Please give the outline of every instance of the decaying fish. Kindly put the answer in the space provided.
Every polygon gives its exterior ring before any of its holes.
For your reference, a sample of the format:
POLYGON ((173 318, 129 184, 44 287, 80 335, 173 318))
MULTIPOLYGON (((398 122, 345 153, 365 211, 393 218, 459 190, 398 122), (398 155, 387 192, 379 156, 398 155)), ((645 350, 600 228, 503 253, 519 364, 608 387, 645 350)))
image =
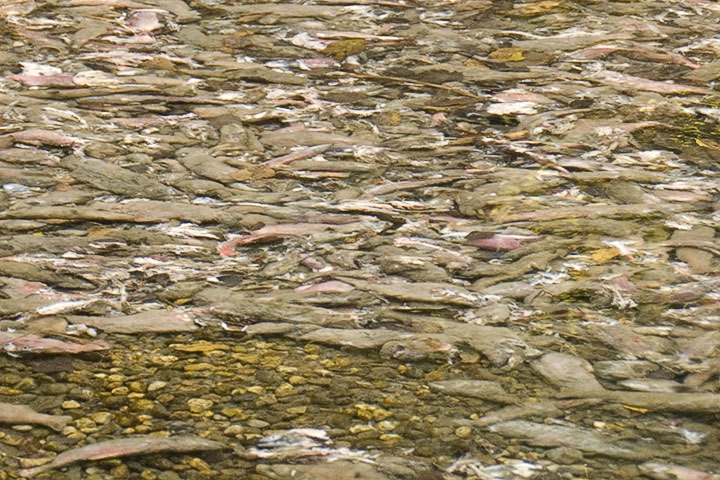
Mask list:
POLYGON ((353 286, 341 281, 333 280, 301 286, 295 289, 296 292, 306 293, 327 292, 339 293, 351 291, 355 289, 353 286))
POLYGON ((7 77, 26 86, 66 87, 71 87, 75 86, 72 75, 65 74, 45 75, 29 75, 23 74, 21 75, 10 75, 7 77))
POLYGON ((637 466, 643 474, 651 478, 659 480, 718 480, 720 476, 709 472, 704 472, 678 465, 674 465, 657 462, 645 462, 637 466))
POLYGON ((624 89, 648 91, 664 94, 674 94, 679 95, 696 93, 697 94, 711 94, 716 93, 709 89, 694 86, 655 81, 607 70, 597 72, 593 75, 593 79, 606 84, 624 89))
POLYGON ((104 342, 98 342, 85 344, 66 342, 51 338, 45 338, 37 335, 14 332, 0 332, 0 348, 11 354, 22 353, 49 354, 76 354, 95 351, 107 350, 111 348, 111 344, 104 342))
POLYGON ((263 227, 255 231, 250 235, 240 236, 219 244, 217 248, 218 252, 224 256, 235 256, 234 247, 260 241, 265 241, 281 237, 310 235, 314 233, 323 231, 334 226, 329 224, 282 224, 278 225, 272 225, 263 227))
POLYGON ((54 131, 35 128, 25 130, 12 133, 8 135, 16 142, 34 145, 49 145, 65 147, 71 146, 79 142, 78 138, 73 137, 54 131))
POLYGON ((40 315, 55 315, 79 310, 98 301, 97 299, 79 299, 77 300, 69 300, 61 301, 40 307, 36 309, 36 313, 40 315))
POLYGON ((179 452, 221 450, 225 447, 222 443, 193 436, 160 437, 144 436, 137 436, 100 442, 64 452, 57 456, 49 463, 36 467, 22 470, 19 474, 25 477, 31 477, 46 471, 83 460, 97 460, 125 456, 163 452, 179 452))
POLYGON ((544 468, 540 465, 516 460, 507 461, 505 464, 495 465, 485 465, 479 460, 471 458, 463 458, 455 462, 445 470, 449 473, 460 473, 466 476, 476 478, 498 479, 513 478, 531 478, 544 468))
POLYGON ((324 430, 315 428, 298 428, 280 432, 264 437, 258 441, 257 445, 242 455, 248 460, 267 459, 278 462, 304 462, 311 458, 325 458, 334 460, 354 458, 367 460, 368 455, 365 451, 353 450, 344 447, 338 448, 332 448, 332 442, 324 430))
POLYGON ((633 391, 607 390, 595 379, 588 361, 569 354, 550 352, 531 364, 532 368, 546 380, 559 388, 561 397, 594 398, 612 401, 637 408, 651 409, 661 411, 696 412, 714 412, 720 409, 720 395, 712 393, 697 393, 645 391, 633 391))
POLYGON ((313 428, 297 428, 269 435, 260 439, 257 444, 259 448, 267 449, 270 448, 281 448, 293 446, 298 447, 308 448, 324 446, 331 443, 329 436, 325 430, 313 428))
POLYGON ((121 333, 125 334, 145 332, 153 332, 157 333, 170 332, 193 331, 198 328, 195 322, 198 316, 186 311, 173 311, 153 309, 131 315, 105 316, 88 316, 72 315, 66 317, 69 322, 76 325, 84 325, 97 328, 110 333, 121 333))
POLYGON ((510 251, 523 247, 521 240, 528 239, 534 240, 540 237, 535 236, 505 235, 474 231, 469 234, 466 239, 466 244, 468 245, 475 246, 482 250, 499 251, 510 251))
MULTIPOLYGON (((234 247, 257 242, 264 242, 280 238, 291 237, 313 237, 327 231, 337 232, 340 234, 345 234, 370 231, 376 231, 382 228, 381 223, 377 222, 367 222, 362 220, 339 224, 329 223, 291 223, 272 225, 268 225, 252 232, 248 235, 239 236, 219 244, 216 249, 221 256, 235 256, 234 247)), ((331 218, 325 217, 326 219, 331 220, 331 218)))
POLYGON ((50 415, 40 413, 27 406, 2 402, 0 402, 0 423, 11 424, 35 424, 44 425, 58 431, 62 430, 72 419, 72 417, 63 415, 50 415))

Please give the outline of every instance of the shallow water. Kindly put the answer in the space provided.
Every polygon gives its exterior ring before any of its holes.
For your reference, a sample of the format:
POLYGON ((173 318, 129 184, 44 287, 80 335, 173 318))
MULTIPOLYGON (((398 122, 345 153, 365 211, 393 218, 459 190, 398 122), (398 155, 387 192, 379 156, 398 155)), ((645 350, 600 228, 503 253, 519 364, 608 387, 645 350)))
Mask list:
POLYGON ((623 2, 319 2, 300 4, 159 0, 80 2, 4 2, 0 7, 2 21, 0 164, 0 328, 7 332, 0 376, 0 400, 74 418, 62 431, 21 423, 0 428, 4 479, 78 446, 139 435, 198 435, 227 446, 218 452, 152 454, 75 463, 44 474, 49 478, 343 478, 655 478, 688 479, 717 477, 718 333, 718 209, 717 4, 709 1, 623 2), (325 429, 330 441, 318 441, 316 430, 286 432, 295 428, 325 429), (282 433, 279 447, 261 438, 282 433), (58 350, 98 350, 75 355, 57 354, 58 350))

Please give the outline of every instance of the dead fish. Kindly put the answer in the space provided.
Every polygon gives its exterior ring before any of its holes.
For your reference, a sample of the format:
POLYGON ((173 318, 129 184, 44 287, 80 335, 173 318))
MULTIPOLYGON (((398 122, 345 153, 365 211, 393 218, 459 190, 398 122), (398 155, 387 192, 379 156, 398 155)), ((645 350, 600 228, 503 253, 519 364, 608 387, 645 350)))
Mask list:
POLYGON ((321 144, 298 151, 279 157, 263 163, 270 167, 278 166, 298 160, 309 158, 324 152, 330 148, 332 144, 321 144))
POLYGON ((628 379, 620 382, 618 384, 629 390, 632 390, 644 392, 676 392, 681 391, 686 387, 682 384, 671 380, 655 379, 628 379))
POLYGON ((139 33, 150 33, 163 27, 163 25, 160 21, 157 10, 148 9, 144 9, 133 12, 127 17, 128 27, 132 30, 139 33))
POLYGON ((325 430, 314 428, 297 428, 269 435, 260 439, 257 444, 259 448, 264 448, 297 447, 307 448, 323 446, 327 445, 331 443, 328 435, 325 430))
POLYGON ((221 443, 193 436, 162 437, 142 436, 137 436, 100 442, 63 452, 47 464, 32 468, 21 470, 20 475, 24 477, 31 477, 43 472, 79 461, 86 460, 97 460, 125 456, 163 452, 181 452, 219 450, 226 447, 221 443))
POLYGON ((712 473, 699 471, 679 465, 674 465, 655 462, 646 462, 638 466, 645 476, 659 480, 717 480, 718 476, 712 473))
POLYGON ((9 75, 8 77, 17 82, 21 83, 26 86, 36 86, 59 87, 72 87, 76 86, 73 81, 72 75, 64 74, 57 74, 55 75, 9 75))
POLYGON ((235 256, 234 247, 256 242, 291 236, 298 236, 309 235, 326 230, 335 226, 331 224, 315 223, 305 223, 303 224, 283 224, 266 226, 252 232, 252 234, 234 238, 218 245, 217 250, 220 255, 225 256, 235 256))
POLYGON ((353 286, 341 281, 333 280, 329 281, 301 286, 295 289, 296 292, 306 293, 325 292, 347 292, 356 289, 353 286))
POLYGON ((81 309, 98 301, 95 299, 81 299, 79 300, 74 300, 62 301, 43 306, 36 309, 36 313, 40 315, 55 315, 69 312, 81 309))
POLYGON ((540 94, 530 92, 520 89, 512 88, 498 93, 492 96, 490 100, 492 101, 505 103, 526 102, 530 102, 538 104, 551 104, 556 102, 556 101, 540 94))
POLYGON ((424 180, 396 182, 387 183, 366 189, 366 197, 370 197, 405 190, 425 187, 449 183, 456 181, 459 177, 444 177, 440 178, 436 178, 424 180))
POLYGON ((16 353, 38 353, 55 354, 59 353, 76 354, 94 351, 99 351, 111 349, 111 345, 105 342, 87 343, 89 344, 72 343, 50 338, 46 338, 31 334, 8 332, 0 332, 0 348, 11 354, 16 353))
POLYGON ((197 317, 188 312, 161 310, 148 310, 137 314, 116 316, 87 316, 73 315, 65 317, 69 322, 76 325, 83 324, 90 327, 98 328, 106 332, 124 334, 146 332, 169 332, 192 331, 198 328, 195 324, 197 317))
POLYGON ((600 45, 591 47, 572 53, 569 57, 586 60, 594 60, 616 52, 627 57, 643 61, 648 61, 682 65, 696 70, 700 65, 687 59, 680 54, 659 50, 654 50, 634 45, 631 48, 619 46, 600 45))
POLYGON ((72 417, 63 415, 50 415, 37 412, 28 406, 8 403, 0 402, 0 423, 13 424, 35 424, 44 425, 58 431, 62 430, 72 419, 72 417))
POLYGON ((368 455, 365 451, 351 450, 345 447, 337 448, 332 448, 332 441, 324 430, 315 428, 299 428, 280 432, 264 437, 258 441, 257 447, 250 448, 241 455, 247 460, 272 459, 273 463, 277 462, 286 463, 305 463, 311 459, 325 457, 329 457, 335 460, 346 459, 357 459, 361 461, 368 461, 368 455))
POLYGON ((704 88, 665 82, 655 81, 619 73, 614 71, 602 70, 593 75, 593 78, 598 81, 609 85, 632 90, 638 90, 654 92, 664 94, 688 94, 692 93, 705 94, 711 94, 715 91, 704 88))
POLYGON ((467 237, 467 245, 475 246, 484 250, 509 251, 517 249, 523 246, 521 242, 514 236, 497 234, 486 235, 485 232, 471 232, 467 237))
POLYGON ((76 138, 54 131, 33 128, 12 133, 8 135, 16 142, 18 142, 33 145, 51 145, 65 147, 71 146, 79 142, 76 138))
POLYGON ((442 334, 428 334, 426 335, 418 335, 418 337, 388 342, 383 345, 379 353, 382 358, 392 358, 404 361, 416 361, 424 359, 435 353, 443 353, 450 355, 456 351, 454 344, 461 343, 461 339, 442 334), (444 340, 451 340, 449 342, 444 340))
POLYGON ((234 256, 235 254, 234 247, 251 243, 265 241, 277 238, 280 238, 293 235, 279 234, 255 234, 235 238, 219 244, 217 248, 218 253, 223 256, 234 256))

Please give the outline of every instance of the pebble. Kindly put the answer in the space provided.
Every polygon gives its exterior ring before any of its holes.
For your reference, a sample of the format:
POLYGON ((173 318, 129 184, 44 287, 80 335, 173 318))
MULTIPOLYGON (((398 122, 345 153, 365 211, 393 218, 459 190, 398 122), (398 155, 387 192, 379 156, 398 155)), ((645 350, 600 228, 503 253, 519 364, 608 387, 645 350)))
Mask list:
POLYGON ((129 474, 129 467, 125 464, 124 463, 117 466, 111 470, 111 475, 112 473, 113 478, 123 478, 128 476, 129 474))
POLYGON ((108 423, 113 417, 115 415, 109 412, 96 412, 92 414, 91 413, 90 418, 97 424, 104 424, 108 423))
POLYGON ((62 431, 62 433, 66 438, 71 439, 78 440, 82 439, 86 437, 86 435, 78 430, 74 427, 70 426, 66 426, 62 431))
POLYGON ((79 418, 74 421, 74 426, 84 433, 91 433, 97 431, 97 424, 91 418, 79 418))
POLYGON ((187 352, 196 352, 205 353, 212 352, 220 350, 229 350, 230 348, 228 345, 216 343, 210 343, 205 341, 201 341, 190 344, 172 345, 170 346, 176 350, 187 352))
MULTIPOLYGON (((29 468, 36 467, 40 465, 44 464, 51 460, 51 458, 46 457, 30 458, 26 458, 20 457, 16 460, 18 460, 20 466, 24 468, 29 468)), ((10 478, 5 476, 4 478, 10 478)))
POLYGON ((142 411, 148 411, 153 409, 156 404, 152 401, 147 399, 137 399, 133 404, 131 408, 132 410, 137 412, 142 411))
POLYGON ((354 425, 350 427, 348 431, 353 434, 357 434, 366 432, 370 431, 374 431, 374 429, 371 425, 365 424, 362 424, 358 425, 354 425))
POLYGON ((169 366, 177 362, 179 359, 178 357, 171 355, 164 355, 160 356, 152 357, 151 362, 154 364, 166 365, 169 366))
POLYGON ((296 375, 292 375, 288 380, 288 382, 292 385, 299 385, 304 384, 306 383, 306 379, 304 377, 296 375))
POLYGON ((122 383, 126 381, 127 377, 123 375, 119 374, 111 374, 106 377, 107 382, 110 383, 122 383))
POLYGON ((273 405, 277 403, 278 403, 277 397, 273 394, 266 394, 261 397, 257 400, 256 405, 260 407, 273 405))
POLYGON ((171 394, 167 393, 163 394, 158 395, 156 400, 161 404, 168 404, 174 400, 175 396, 171 394))
POLYGON ((142 480, 155 480, 158 478, 157 477, 153 471, 149 470, 143 470, 140 476, 142 480))
POLYGON ((160 473, 157 478, 157 480, 179 480, 182 478, 176 472, 170 471, 167 471, 160 473))
POLYGON ((252 419, 247 422, 247 426, 254 428, 262 429, 267 427, 271 424, 267 422, 259 419, 252 419))
POLYGON ((60 396, 65 394, 70 390, 70 385, 66 384, 58 383, 53 383, 42 386, 42 393, 46 395, 53 396, 60 396))
POLYGON ((27 392, 33 392, 37 387, 37 382, 33 379, 28 377, 23 379, 15 385, 16 389, 27 392))
POLYGON ((189 409, 192 413, 200 413, 204 412, 208 410, 213 406, 213 401, 201 398, 192 398, 187 401, 189 409))
POLYGON ((224 415, 231 418, 238 417, 242 417, 247 415, 244 415, 244 411, 242 408, 234 407, 233 407, 222 408, 221 413, 224 415))
POLYGON ((281 365, 276 368, 277 373, 294 373, 300 370, 296 367, 284 365, 281 365))
POLYGON ((80 408, 82 406, 77 401, 73 400, 67 400, 69 401, 64 401, 62 404, 62 408, 67 410, 80 408))
POLYGON ((122 387, 113 388, 115 389, 111 390, 111 394, 115 396, 121 396, 123 397, 128 395, 129 393, 129 388, 128 388, 124 386, 120 386, 122 387))
POLYGON ((461 426, 456 429, 454 433, 456 437, 461 438, 469 438, 472 432, 472 428, 468 426, 461 426))
POLYGON ((283 397, 295 394, 294 388, 293 385, 289 384, 290 383, 286 383, 279 386, 275 389, 275 395, 280 396, 278 397, 283 397))
POLYGON ((153 381, 153 382, 149 384, 147 390, 148 392, 152 392, 165 388, 168 384, 167 382, 161 381, 153 381))
POLYGON ((355 414, 358 418, 369 420, 384 420, 392 416, 392 412, 373 405, 365 404, 357 404, 354 406, 356 411, 355 414))
POLYGON ((241 425, 232 425, 223 430, 223 434, 233 436, 241 435, 243 432, 244 434, 245 428, 241 425))
POLYGON ((191 459, 188 463, 188 465, 202 472, 206 473, 211 471, 212 470, 209 464, 202 460, 202 459, 196 457, 191 459))
POLYGON ((382 421, 377 424, 377 428, 381 431, 391 431, 398 427, 398 422, 385 420, 383 421, 382 421))
POLYGON ((136 381, 135 381, 128 383, 128 387, 131 392, 138 393, 143 393, 146 391, 146 387, 144 383, 136 381))
POLYGON ((184 370, 188 372, 203 371, 211 371, 215 369, 215 366, 211 364, 207 363, 195 363, 197 364, 184 365, 184 370))

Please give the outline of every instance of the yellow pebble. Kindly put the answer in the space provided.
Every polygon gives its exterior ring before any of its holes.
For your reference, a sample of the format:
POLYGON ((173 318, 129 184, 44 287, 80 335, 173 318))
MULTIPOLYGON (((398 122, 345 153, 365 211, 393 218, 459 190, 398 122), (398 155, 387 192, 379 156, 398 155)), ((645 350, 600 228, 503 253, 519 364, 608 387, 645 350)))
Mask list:
POLYGON ((296 375, 292 375, 288 380, 289 383, 293 385, 300 385, 306 383, 306 381, 304 377, 296 375))

